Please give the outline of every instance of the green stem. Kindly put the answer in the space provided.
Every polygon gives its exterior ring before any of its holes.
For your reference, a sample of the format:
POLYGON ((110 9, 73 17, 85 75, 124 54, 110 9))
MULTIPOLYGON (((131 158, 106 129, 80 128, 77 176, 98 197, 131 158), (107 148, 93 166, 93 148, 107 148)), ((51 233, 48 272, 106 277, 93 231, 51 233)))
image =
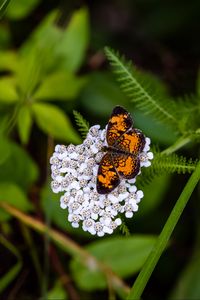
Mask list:
POLYGON ((195 170, 189 179, 183 190, 174 207, 155 245, 145 263, 134 284, 132 287, 130 292, 127 298, 129 300, 136 300, 140 299, 141 295, 160 257, 163 252, 176 225, 189 199, 192 193, 200 178, 200 160, 197 165, 195 170))
POLYGON ((37 220, 33 217, 27 215, 22 212, 14 207, 2 201, 0 203, 0 207, 4 208, 6 212, 10 214, 15 217, 26 225, 42 234, 48 234, 50 240, 56 244, 64 251, 69 254, 73 256, 80 257, 82 262, 90 269, 92 264, 94 269, 95 266, 97 270, 99 269, 110 281, 114 290, 124 298, 129 292, 129 288, 120 277, 119 277, 105 264, 98 260, 86 250, 65 235, 53 229, 49 228, 43 223, 37 220))
POLYGON ((191 142, 192 138, 191 140, 191 136, 187 136, 189 137, 182 137, 177 140, 173 145, 163 151, 162 150, 162 154, 164 154, 168 155, 176 151, 184 146, 190 142, 191 142))

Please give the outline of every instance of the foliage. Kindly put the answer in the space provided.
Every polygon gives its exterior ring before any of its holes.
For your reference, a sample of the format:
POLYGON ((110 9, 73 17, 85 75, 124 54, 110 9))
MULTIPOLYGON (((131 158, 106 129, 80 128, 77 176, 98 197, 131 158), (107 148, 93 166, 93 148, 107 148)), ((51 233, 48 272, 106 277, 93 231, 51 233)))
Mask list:
MULTIPOLYGON (((0 239, 3 260, 0 281, 0 291, 2 299, 16 298, 73 299, 110 299, 120 298, 139 299, 144 291, 144 298, 196 299, 200 297, 199 283, 200 277, 199 241, 198 190, 194 190, 200 178, 199 164, 200 118, 200 73, 193 75, 184 82, 189 90, 181 86, 177 70, 170 71, 175 64, 173 54, 179 51, 176 57, 189 45, 191 51, 199 45, 192 46, 192 40, 186 44, 177 33, 178 43, 177 49, 170 52, 168 36, 181 30, 184 35, 196 30, 195 16, 199 6, 199 0, 189 7, 185 1, 173 5, 156 0, 150 3, 147 0, 124 4, 120 12, 110 4, 102 8, 101 3, 72 10, 72 3, 60 4, 38 0, 2 0, 0 4, 0 217, 1 234, 0 239), (65 211, 61 210, 59 201, 60 195, 51 193, 50 184, 49 158, 56 143, 80 143, 85 137, 91 124, 100 124, 105 127, 110 113, 115 105, 123 105, 133 115, 134 126, 142 129, 144 133, 152 139, 151 151, 155 154, 150 168, 143 168, 141 175, 137 176, 136 184, 145 194, 139 210, 130 221, 124 221, 114 236, 98 239, 79 229, 72 228, 67 220, 65 211), (150 47, 154 49, 165 66, 162 71, 166 71, 162 79, 158 61, 151 59, 150 47), (105 57, 101 50, 108 41, 129 57, 133 57, 134 63, 109 47, 105 47, 105 57), (137 23, 129 7, 134 8, 135 15, 141 16, 141 28, 137 23), (129 19, 134 19, 137 35, 128 25, 129 19), (134 36, 134 43, 128 45, 127 38, 134 36), (36 278, 30 288, 29 275, 36 278), (170 80, 163 82, 167 73, 171 75, 170 80), (173 78, 180 89, 173 89, 173 78), (106 68, 106 57, 112 70, 106 68), (150 280, 150 275, 155 272, 154 280, 150 280), (180 11, 179 17, 175 12, 174 7, 180 11), (185 207, 191 196, 189 208, 185 207), (94 26, 101 19, 101 26, 94 26), (187 178, 191 176, 184 188, 184 183, 187 178), (176 223, 183 217, 181 225, 176 223), (122 33, 125 39, 119 40, 122 33), (182 216, 183 208, 187 212, 182 216), (194 25, 188 29, 189 23, 194 25), (166 21, 161 24, 161 19, 166 21), (154 75, 154 70, 159 76, 154 75), (163 258, 158 262, 162 254, 163 258)), ((186 61, 183 53, 185 68, 194 69, 193 60, 186 61)))
POLYGON ((75 111, 73 111, 76 123, 79 128, 79 130, 81 133, 83 137, 83 138, 87 135, 89 128, 89 124, 82 116, 79 112, 75 111))
POLYGON ((178 112, 174 108, 174 103, 169 101, 168 101, 167 97, 163 99, 159 97, 160 90, 155 88, 154 81, 152 87, 150 77, 146 83, 145 76, 138 71, 138 70, 134 68, 131 62, 126 62, 124 58, 119 56, 119 54, 113 51, 108 48, 105 48, 105 52, 110 62, 114 72, 117 76, 117 80, 118 80, 122 89, 131 99, 131 101, 135 102, 138 108, 149 114, 153 114, 155 118, 161 121, 165 120, 168 124, 172 124, 176 129, 177 125, 177 117, 174 113, 178 112))
POLYGON ((152 165, 150 169, 145 169, 139 181, 142 184, 149 182, 151 182, 155 176, 160 176, 163 174, 167 174, 176 173, 180 174, 191 173, 195 170, 195 167, 197 163, 197 160, 193 161, 191 158, 187 160, 184 156, 179 156, 175 153, 167 155, 160 152, 155 152, 154 150, 154 160, 152 161, 152 165))
MULTIPOLYGON (((103 241, 97 241, 90 244, 87 250, 101 261, 111 268, 116 274, 123 278, 127 277, 131 274, 135 274, 139 270, 143 264, 151 249, 156 240, 156 237, 142 235, 140 236, 135 235, 132 237, 120 237, 110 238, 103 241)), ((76 280, 78 284, 82 289, 87 290, 104 289, 106 286, 106 279, 104 275, 94 268, 90 269, 86 268, 78 259, 74 259, 71 264, 73 275, 76 280)))
MULTIPOLYGON (((136 106, 147 114, 152 114, 155 119, 161 122, 166 122, 167 126, 172 126, 177 133, 183 135, 188 133, 188 118, 191 119, 191 109, 188 109, 187 106, 194 109, 196 108, 197 117, 199 120, 200 114, 197 101, 194 101, 198 98, 190 99, 183 99, 181 103, 176 103, 173 99, 169 99, 169 96, 164 94, 162 90, 162 85, 160 86, 158 80, 155 85, 155 79, 144 75, 131 64, 131 62, 126 62, 126 60, 117 53, 110 49, 111 48, 105 47, 105 52, 110 62, 121 88, 130 98, 136 105, 136 106), (192 105, 191 100, 194 100, 192 105)), ((194 130, 193 134, 195 139, 195 136, 199 137, 199 134, 194 130)))
POLYGON ((11 0, 1 0, 0 3, 0 18, 2 16, 6 8, 10 1, 11 0))
POLYGON ((0 238, 0 243, 12 253, 17 259, 17 261, 14 266, 13 265, 11 269, 0 278, 0 284, 1 282, 0 289, 0 293, 13 281, 20 271, 22 267, 22 259, 20 253, 14 245, 7 240, 2 236, 0 238))
POLYGON ((69 119, 59 108, 48 103, 47 101, 71 101, 76 98, 86 81, 84 77, 79 77, 74 74, 83 60, 88 38, 88 34, 87 13, 86 9, 81 9, 75 13, 70 22, 65 28, 60 28, 55 24, 58 12, 49 15, 36 29, 25 43, 23 43, 17 54, 10 51, 1 52, 0 70, 10 74, 0 78, 0 92, 1 96, 0 103, 4 106, 10 106, 7 114, 10 120, 7 125, 7 130, 9 130, 17 125, 19 136, 22 142, 27 144, 29 140, 33 123, 35 121, 39 128, 53 137, 76 143, 80 142, 80 138, 73 128, 69 119), (70 45, 78 43, 77 52, 69 51, 70 45), (81 40, 77 39, 81 34, 81 40), (68 48, 68 52, 63 50, 68 48))

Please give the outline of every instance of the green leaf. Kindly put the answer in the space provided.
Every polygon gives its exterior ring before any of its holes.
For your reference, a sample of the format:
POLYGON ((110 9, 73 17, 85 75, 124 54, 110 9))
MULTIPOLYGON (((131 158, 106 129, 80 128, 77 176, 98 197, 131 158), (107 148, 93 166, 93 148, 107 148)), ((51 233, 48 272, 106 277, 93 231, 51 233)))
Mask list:
POLYGON ((0 239, 0 243, 12 253, 17 259, 17 261, 14 266, 13 266, 5 273, 4 271, 4 275, 0 277, 0 293, 4 291, 15 278, 20 271, 22 267, 22 261, 21 256, 17 248, 15 247, 7 240, 1 234, 0 239))
POLYGON ((104 72, 96 72, 89 76, 88 83, 83 90, 80 96, 81 98, 81 104, 88 110, 93 114, 97 115, 97 113, 99 117, 105 117, 106 114, 110 113, 115 105, 121 105, 125 104, 125 98, 123 94, 114 80, 111 74, 104 72))
POLYGON ((152 212, 162 201, 167 191, 169 186, 170 176, 165 174, 158 177, 154 177, 152 181, 150 183, 143 186, 142 189, 144 193, 144 199, 141 201, 140 206, 140 210, 136 213, 136 218, 139 218, 147 214, 152 212))
POLYGON ((191 260, 185 269, 182 273, 179 279, 177 284, 176 284, 174 289, 171 294, 169 299, 179 300, 180 299, 186 299, 195 300, 200 299, 200 284, 199 286, 200 278, 200 267, 199 269, 200 263, 200 257, 198 253, 192 260, 191 260))
MULTIPOLYGON (((42 52, 49 52, 51 55, 48 59, 52 61, 52 55, 54 56, 54 46, 56 46, 59 44, 62 34, 62 32, 55 24, 59 16, 58 11, 53 11, 48 14, 39 24, 36 28, 31 34, 29 38, 23 44, 20 49, 20 55, 25 56, 34 48, 34 52, 36 48, 42 52)), ((42 62, 45 57, 44 58, 42 54, 42 62)), ((37 58, 40 59, 40 57, 37 58)))
POLYGON ((197 78, 196 89, 197 95, 200 96, 200 69, 199 69, 197 78))
POLYGON ((19 100, 18 95, 16 89, 15 82, 14 78, 7 76, 9 77, 2 77, 0 80, 0 103, 10 104, 13 103, 14 103, 19 100))
POLYGON ((142 269, 134 283, 128 296, 127 299, 131 300, 136 299, 140 299, 143 291, 146 286, 149 279, 159 259, 166 247, 168 243, 172 233, 192 193, 196 186, 199 182, 200 176, 200 161, 199 161, 193 173, 189 179, 177 201, 168 219, 163 228, 163 229, 158 238, 153 249, 147 259, 142 269))
POLYGON ((8 285, 9 287, 9 285, 16 277, 20 271, 22 267, 22 266, 21 262, 17 262, 15 265, 10 268, 10 270, 5 273, 0 279, 0 294, 8 285))
MULTIPOLYGON (((153 117, 149 115, 145 115, 138 109, 133 106, 124 94, 123 94, 118 85, 114 80, 111 74, 104 72, 100 73, 96 72, 89 76, 88 84, 84 87, 80 95, 81 103, 85 108, 93 114, 98 117, 104 117, 110 113, 115 105, 121 105, 127 108, 132 114, 135 126, 144 130, 145 134, 151 136, 151 138, 164 144, 165 145, 169 145, 175 141, 177 137, 173 129, 169 128, 166 124, 156 122, 156 121, 153 117)), ((159 92, 164 94, 164 88, 160 83, 159 88, 162 92, 159 92)), ((159 84, 156 81, 153 76, 154 85, 155 87, 159 84)))
POLYGON ((66 29, 63 34, 63 37, 59 44, 57 48, 58 54, 61 59, 61 68, 71 72, 76 72, 82 64, 88 44, 89 40, 89 19, 88 12, 86 8, 81 8, 74 13, 66 29))
POLYGON ((177 130, 179 125, 178 123, 177 116, 178 115, 177 108, 174 101, 173 101, 167 97, 163 96, 163 87, 161 90, 155 89, 155 80, 150 82, 149 77, 138 70, 130 62, 126 62, 124 58, 119 56, 119 54, 114 52, 113 50, 106 47, 105 50, 106 55, 113 69, 113 71, 116 75, 121 88, 124 92, 135 104, 138 108, 142 110, 147 114, 152 114, 155 118, 157 120, 163 123, 165 121, 167 125, 171 125, 173 127, 177 130))
POLYGON ((0 18, 3 16, 4 12, 6 9, 10 1, 11 0, 0 0, 0 18))
MULTIPOLYGON (((139 235, 135 235, 128 237, 114 237, 107 239, 95 242, 91 244, 86 249, 95 256, 99 260, 109 266, 110 266, 113 271, 121 277, 125 278, 139 271, 143 265, 153 246, 157 238, 151 236, 139 235)), ((77 259, 73 259, 71 265, 74 277, 77 283, 81 289, 88 290, 102 289, 106 287, 106 278, 104 278, 103 274, 96 270, 94 265, 90 267, 92 268, 87 268, 81 263, 77 259)))
POLYGON ((33 50, 33 47, 38 54, 38 61, 42 68, 46 70, 51 72, 57 70, 63 70, 72 73, 76 72, 79 68, 83 61, 88 43, 89 37, 88 10, 82 8, 74 13, 69 23, 66 28, 62 29, 55 25, 55 22, 58 15, 57 10, 47 16, 43 22, 39 25, 28 40, 21 48, 21 53, 26 54, 33 50))
POLYGON ((39 0, 12 0, 11 3, 8 8, 6 13, 7 17, 11 19, 15 19, 15 20, 27 17, 38 4, 41 1, 39 0))
POLYGON ((155 142, 159 142, 159 144, 167 145, 167 146, 172 144, 177 140, 177 136, 172 128, 167 126, 167 124, 163 123, 158 123, 153 117, 153 116, 142 113, 141 111, 135 108, 130 107, 129 111, 132 112, 133 119, 135 120, 135 123, 138 128, 142 129, 146 136, 150 136, 153 141, 155 142))
POLYGON ((25 105, 21 107, 18 113, 17 123, 19 135, 22 143, 25 144, 28 142, 30 135, 30 133, 32 125, 32 117, 30 109, 30 107, 25 105))
POLYGON ((147 169, 146 169, 144 173, 147 179, 150 178, 150 181, 153 176, 169 173, 167 174, 174 173, 183 174, 187 173, 191 173, 194 171, 197 164, 197 160, 193 161, 192 159, 188 159, 182 156, 178 156, 178 155, 174 153, 170 154, 166 154, 162 152, 158 152, 154 151, 154 158, 152 161, 151 168, 147 169))
POLYGON ((47 299, 50 300, 67 300, 68 298, 66 294, 65 290, 62 285, 60 281, 56 281, 54 285, 51 289, 51 290, 48 291, 47 295, 47 299))
POLYGON ((0 181, 3 182, 12 182, 18 185, 23 189, 28 189, 33 182, 37 179, 38 175, 38 169, 35 163, 34 162, 26 152, 26 151, 13 142, 9 141, 9 149, 10 153, 9 158, 1 164, 0 173, 0 181))
POLYGON ((42 75, 43 66, 40 61, 40 57, 38 51, 37 52, 34 48, 30 50, 30 52, 25 55, 20 54, 22 55, 19 56, 18 67, 16 71, 17 82, 21 96, 22 100, 29 100, 35 90, 41 79, 42 75))
POLYGON ((53 105, 40 103, 35 103, 32 105, 32 109, 35 116, 36 122, 40 129, 41 129, 46 133, 51 135, 56 138, 61 139, 68 142, 78 143, 81 141, 78 135, 72 126, 71 122, 61 109, 53 105))
MULTIPOLYGON (((32 207, 31 202, 30 204, 25 194, 20 187, 14 184, 15 183, 6 182, 2 183, 0 183, 0 202, 5 202, 14 206, 19 209, 23 211, 27 211, 31 209, 32 207)), ((9 219, 10 217, 10 215, 2 209, 0 209, 0 219, 1 221, 5 221, 9 219)))
POLYGON ((33 97, 37 100, 65 100, 72 99, 76 98, 82 88, 86 82, 86 78, 79 78, 71 74, 64 72, 55 72, 45 78, 36 92, 33 97))
POLYGON ((73 112, 77 126, 79 127, 79 131, 80 131, 83 137, 84 138, 85 138, 89 130, 89 126, 90 128, 89 124, 83 117, 80 113, 74 110, 73 112))
POLYGON ((17 69, 18 63, 17 56, 15 52, 13 51, 0 51, 0 71, 15 71, 17 69))
POLYGON ((58 12, 53 12, 46 17, 39 25, 30 37, 25 43, 21 46, 19 54, 19 66, 17 70, 18 79, 19 85, 23 95, 28 98, 33 94, 40 83, 46 76, 46 74, 50 73, 56 69, 58 64, 56 53, 59 44, 62 36, 62 31, 53 23, 58 15, 58 12))
POLYGON ((0 134, 0 142, 1 140, 0 145, 0 168, 2 164, 9 158, 10 154, 10 145, 8 140, 0 134))
MULTIPOLYGON (((10 26, 5 26, 5 22, 1 22, 0 25, 0 40, 1 50, 0 52, 2 52, 6 50, 11 47, 12 43, 12 33, 9 27, 10 26)), ((1 16, 0 18, 1 20, 1 16)), ((0 60, 1 62, 1 58, 0 60)))

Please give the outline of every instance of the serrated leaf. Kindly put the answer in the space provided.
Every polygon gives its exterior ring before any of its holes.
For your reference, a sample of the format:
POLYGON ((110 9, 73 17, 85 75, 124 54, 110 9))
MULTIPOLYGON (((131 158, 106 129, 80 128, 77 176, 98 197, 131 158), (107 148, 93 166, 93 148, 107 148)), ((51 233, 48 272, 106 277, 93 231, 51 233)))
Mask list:
MULTIPOLYGON (((14 184, 15 183, 6 182, 2 183, 0 183, 0 202, 4 202, 10 204, 23 211, 26 211, 31 209, 32 207, 31 203, 28 200, 25 194, 20 187, 14 184)), ((0 220, 3 221, 8 220, 10 217, 10 215, 2 209, 0 209, 0 220)))
POLYGON ((139 109, 143 110, 147 114, 152 114, 158 121, 163 122, 165 121, 167 125, 171 125, 173 127, 177 130, 178 126, 177 113, 177 108, 174 101, 168 97, 163 97, 164 90, 155 89, 155 81, 149 82, 149 76, 143 76, 143 73, 138 70, 132 63, 127 61, 117 53, 107 47, 105 49, 105 53, 111 65, 119 83, 122 90, 126 93, 139 109))
POLYGON ((146 169, 146 173, 147 175, 149 171, 151 174, 157 174, 159 175, 164 172, 165 173, 175 173, 175 172, 179 174, 192 173, 195 169, 198 160, 194 161, 190 158, 190 159, 185 158, 187 157, 179 156, 175 153, 169 154, 161 153, 157 152, 156 154, 155 152, 154 158, 152 162, 151 167, 150 169, 146 169))
MULTIPOLYGON (((144 235, 136 235, 128 237, 114 237, 96 242, 93 243, 86 247, 88 251, 94 255, 99 260, 107 265, 117 274, 121 277, 125 278, 139 271, 143 265, 153 246, 156 240, 156 237, 144 235)), ((90 269, 85 267, 78 259, 73 259, 71 265, 71 266, 75 280, 81 289, 88 290, 102 289, 106 287, 106 278, 94 267, 90 269)))
POLYGON ((9 148, 10 154, 8 159, 4 161, 1 165, 0 172, 0 181, 3 182, 11 182, 11 181, 19 186, 23 189, 28 189, 33 182, 37 179, 38 175, 38 169, 35 163, 25 151, 25 150, 20 147, 16 144, 10 141, 9 142, 9 148))
POLYGON ((2 77, 0 80, 0 103, 10 104, 14 103, 19 100, 15 85, 15 81, 14 78, 7 76, 9 77, 2 77))
POLYGON ((34 103, 32 106, 32 110, 35 116, 36 122, 40 129, 44 131, 46 133, 53 136, 53 137, 69 142, 78 143, 81 141, 80 138, 74 129, 70 121, 63 111, 57 107, 53 105, 40 103, 34 103))
POLYGON ((59 71, 61 72, 56 72, 50 75, 45 78, 36 92, 33 97, 37 100, 65 100, 74 99, 79 93, 81 89, 84 85, 86 81, 86 78, 80 78, 68 73, 59 71))
POLYGON ((19 135, 22 143, 25 144, 28 142, 30 135, 31 128, 32 124, 32 117, 30 109, 30 107, 25 105, 21 107, 18 113, 17 123, 19 135))
POLYGON ((89 130, 89 122, 86 121, 80 113, 74 110, 73 112, 77 126, 79 127, 79 131, 80 131, 83 137, 84 138, 85 138, 89 130))
POLYGON ((7 10, 6 14, 8 18, 17 20, 18 19, 24 18, 25 17, 29 15, 33 9, 37 6, 40 1, 41 0, 12 0, 7 10))

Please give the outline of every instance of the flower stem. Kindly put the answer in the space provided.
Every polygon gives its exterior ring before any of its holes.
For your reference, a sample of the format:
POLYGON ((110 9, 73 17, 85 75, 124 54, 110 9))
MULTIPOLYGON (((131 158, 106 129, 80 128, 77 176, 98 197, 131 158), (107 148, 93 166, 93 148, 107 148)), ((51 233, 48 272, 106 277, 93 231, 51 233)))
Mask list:
POLYGON ((193 173, 189 179, 183 190, 174 207, 155 245, 145 263, 134 284, 132 287, 130 292, 127 298, 129 300, 136 300, 140 299, 141 295, 160 257, 163 252, 176 225, 189 199, 192 193, 200 178, 200 161, 199 161, 193 173))
POLYGON ((126 283, 111 270, 109 266, 98 260, 85 249, 65 235, 61 233, 56 230, 50 228, 42 222, 37 220, 32 217, 25 214, 16 208, 4 202, 0 202, 0 206, 4 209, 10 214, 22 222, 26 225, 42 234, 48 234, 50 240, 51 240, 57 245, 64 251, 69 254, 73 256, 80 257, 82 262, 89 268, 91 264, 94 266, 104 274, 107 279, 108 277, 111 285, 112 283, 112 288, 119 294, 124 298, 126 297, 130 290, 126 283))
POLYGON ((191 140, 191 136, 186 136, 188 137, 182 137, 177 140, 173 145, 163 151, 162 150, 162 154, 164 154, 168 155, 176 151, 184 146, 190 142, 191 142, 192 138, 191 140))

